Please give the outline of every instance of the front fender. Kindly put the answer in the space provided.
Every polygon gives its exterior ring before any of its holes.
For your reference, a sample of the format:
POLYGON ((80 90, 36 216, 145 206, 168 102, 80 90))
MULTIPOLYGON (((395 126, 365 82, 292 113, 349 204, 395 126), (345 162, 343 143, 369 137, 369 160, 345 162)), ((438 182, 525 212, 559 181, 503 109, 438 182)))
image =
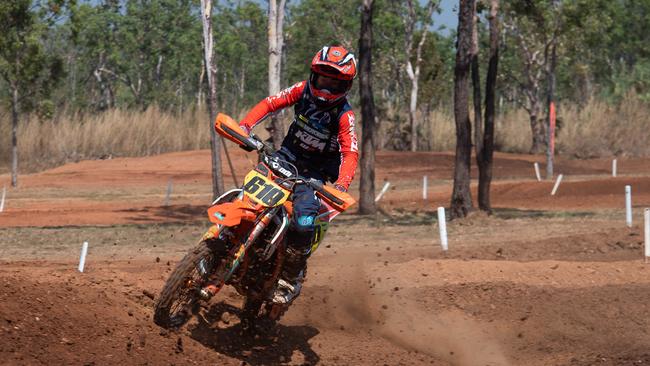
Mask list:
POLYGON ((208 212, 209 220, 215 224, 230 227, 236 226, 240 224, 242 220, 249 221, 254 221, 257 216, 257 212, 249 203, 242 200, 236 200, 233 202, 227 202, 209 207, 208 212))

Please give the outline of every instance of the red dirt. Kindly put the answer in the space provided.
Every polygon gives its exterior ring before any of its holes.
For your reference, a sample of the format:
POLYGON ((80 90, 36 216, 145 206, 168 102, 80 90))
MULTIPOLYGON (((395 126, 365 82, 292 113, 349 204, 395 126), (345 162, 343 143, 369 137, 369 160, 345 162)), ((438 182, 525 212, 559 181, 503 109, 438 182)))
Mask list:
MULTIPOLYGON (((58 364, 182 364, 265 365, 272 364, 375 365, 637 365, 650 364, 650 285, 649 268, 642 261, 643 232, 639 226, 629 229, 622 225, 623 186, 632 184, 636 225, 639 221, 638 208, 650 206, 650 159, 619 160, 619 178, 609 178, 609 160, 578 161, 558 159, 557 171, 566 175, 556 196, 549 196, 553 182, 535 182, 532 164, 538 157, 497 153, 492 198, 498 217, 475 214, 464 220, 448 222, 451 250, 444 254, 439 248, 433 214, 435 207, 448 204, 453 161, 450 153, 379 153, 378 180, 391 180, 392 188, 382 201, 392 218, 343 215, 324 245, 310 261, 309 275, 303 293, 273 333, 255 339, 240 335, 236 307, 240 299, 228 290, 189 325, 174 333, 162 330, 151 322, 153 302, 174 264, 205 228, 203 211, 210 198, 209 153, 200 151, 169 154, 153 157, 80 162, 20 178, 20 189, 8 191, 6 209, 0 216, 0 364, 58 364), (85 274, 79 274, 75 269, 81 239, 92 241, 85 274), (430 179, 429 201, 421 200, 421 178, 425 173, 430 179), (171 206, 161 206, 169 178, 174 184, 171 206)), ((240 178, 251 165, 242 152, 236 151, 235 168, 240 178)), ((10 177, 0 175, 0 186, 10 177)))
MULTIPOLYGON (((88 225, 99 225, 200 220, 210 197, 209 151, 192 151, 161 155, 147 158, 122 158, 74 163, 36 174, 21 176, 19 190, 8 190, 7 214, 0 216, 0 227, 88 225), (180 200, 172 197, 171 207, 162 207, 167 184, 171 179, 175 192, 182 191, 180 200)), ((633 185, 634 207, 650 206, 650 159, 635 159, 619 162, 619 178, 606 178, 611 161, 603 159, 580 161, 558 159, 555 171, 566 174, 556 196, 549 196, 554 182, 535 182, 531 161, 542 160, 536 156, 497 153, 495 158, 492 202, 494 207, 522 209, 555 209, 578 210, 593 208, 623 208, 624 185, 633 185)), ((391 181, 393 187, 385 196, 384 202, 391 208, 428 209, 448 205, 453 171, 453 156, 449 153, 411 153, 379 152, 377 179, 391 181), (428 175, 430 182, 430 199, 427 203, 420 200, 422 175, 428 175)), ((251 155, 234 148, 234 165, 239 182, 252 165, 251 155)), ((232 177, 224 162, 224 180, 227 187, 232 187, 232 177)), ((9 175, 0 176, 0 185, 9 183, 9 175)), ((351 191, 356 194, 356 184, 351 191)))

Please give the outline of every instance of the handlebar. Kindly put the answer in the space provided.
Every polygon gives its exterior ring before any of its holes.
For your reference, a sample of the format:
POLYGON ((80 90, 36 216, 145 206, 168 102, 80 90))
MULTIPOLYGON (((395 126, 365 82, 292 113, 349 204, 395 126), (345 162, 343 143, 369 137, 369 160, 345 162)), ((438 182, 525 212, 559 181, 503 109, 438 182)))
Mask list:
MULTIPOLYGON (((277 151, 272 146, 255 135, 242 130, 237 122, 227 115, 219 113, 215 122, 215 128, 218 133, 228 139, 236 143, 242 148, 248 151, 256 151, 260 154, 273 158, 273 154, 277 151)), ((331 202, 341 212, 356 202, 353 197, 348 194, 331 187, 325 186, 321 181, 311 178, 306 178, 297 174, 290 176, 279 170, 280 166, 278 163, 278 168, 271 166, 270 167, 274 172, 291 179, 294 183, 299 181, 309 185, 323 198, 331 202)))

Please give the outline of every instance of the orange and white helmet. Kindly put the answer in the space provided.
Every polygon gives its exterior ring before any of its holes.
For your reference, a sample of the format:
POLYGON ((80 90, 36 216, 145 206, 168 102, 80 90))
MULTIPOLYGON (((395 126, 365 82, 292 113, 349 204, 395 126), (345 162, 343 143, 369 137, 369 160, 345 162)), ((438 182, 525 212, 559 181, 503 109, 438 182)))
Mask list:
POLYGON ((324 46, 314 57, 311 62, 310 91, 313 96, 320 101, 328 104, 336 102, 346 96, 352 86, 352 82, 357 73, 356 56, 345 48, 340 46, 324 46))

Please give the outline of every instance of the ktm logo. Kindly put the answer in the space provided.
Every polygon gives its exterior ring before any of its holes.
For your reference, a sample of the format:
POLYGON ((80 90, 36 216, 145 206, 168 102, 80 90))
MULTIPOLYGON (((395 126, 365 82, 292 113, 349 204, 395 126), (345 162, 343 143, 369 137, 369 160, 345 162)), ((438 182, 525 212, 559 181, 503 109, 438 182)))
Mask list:
POLYGON ((295 136, 302 142, 306 145, 313 148, 323 151, 325 148, 326 143, 322 141, 315 137, 308 134, 303 131, 298 131, 295 136))

